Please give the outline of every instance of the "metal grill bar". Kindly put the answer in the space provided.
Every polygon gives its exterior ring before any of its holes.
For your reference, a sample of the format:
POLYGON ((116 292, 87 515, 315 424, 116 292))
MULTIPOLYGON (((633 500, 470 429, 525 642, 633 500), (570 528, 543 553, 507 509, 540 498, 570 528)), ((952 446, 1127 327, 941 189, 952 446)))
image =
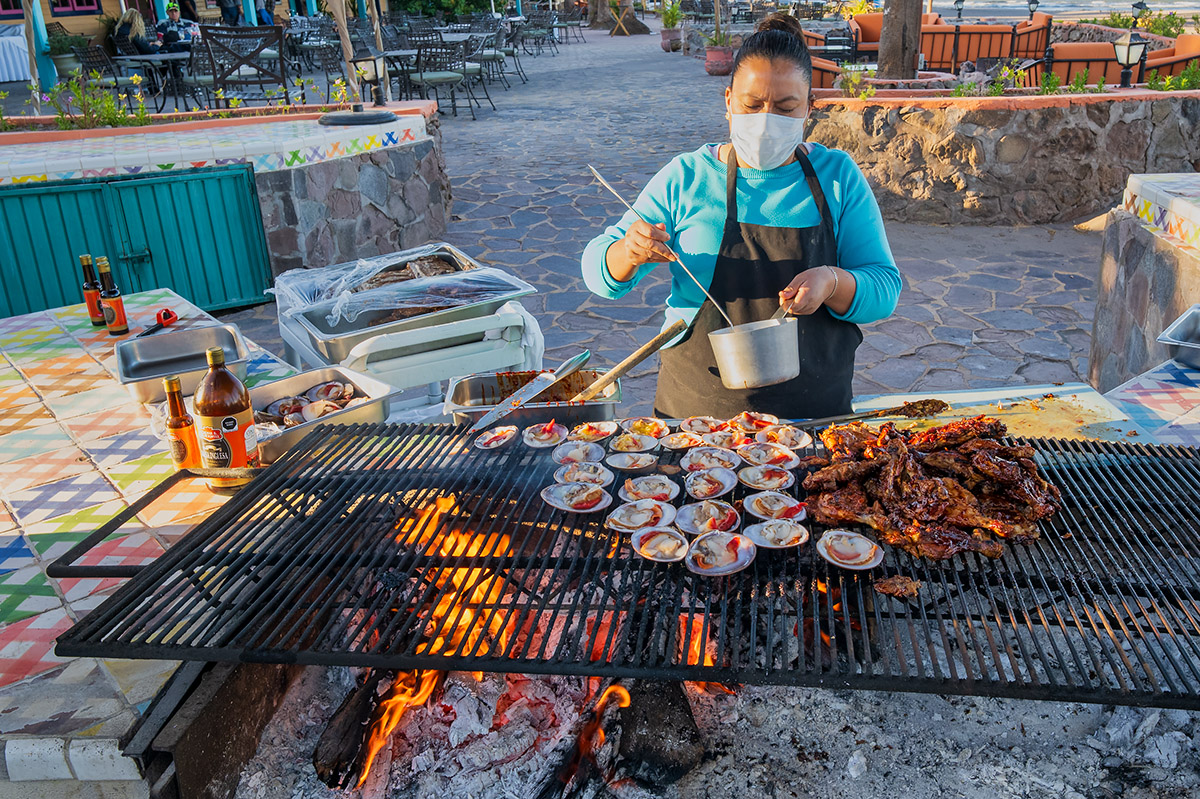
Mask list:
POLYGON ((58 654, 132 658, 281 662, 650 677, 1024 697, 1200 708, 1200 461, 1192 449, 1075 441, 1027 440, 1046 476, 1063 490, 1064 510, 1043 525, 1043 537, 1033 545, 1011 547, 999 561, 969 554, 936 564, 890 550, 881 566, 868 574, 838 570, 817 557, 812 547, 760 553, 750 569, 723 579, 696 578, 678 565, 654 565, 632 554, 627 538, 602 527, 603 515, 566 514, 547 507, 538 495, 555 468, 547 453, 518 445, 495 451, 475 450, 462 426, 372 425, 318 430, 59 639, 58 654), (901 601, 872 591, 873 578, 908 574, 924 584, 917 600, 901 601))

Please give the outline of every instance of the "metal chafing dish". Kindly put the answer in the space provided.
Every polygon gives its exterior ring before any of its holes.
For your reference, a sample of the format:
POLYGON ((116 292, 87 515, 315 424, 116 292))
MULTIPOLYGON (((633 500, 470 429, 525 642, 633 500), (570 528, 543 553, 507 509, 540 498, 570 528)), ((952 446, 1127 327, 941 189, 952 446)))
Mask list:
MULTIPOLYGON (((619 380, 604 389, 597 398, 581 403, 566 402, 604 374, 604 370, 582 369, 547 389, 536 402, 527 403, 504 417, 502 424, 519 426, 548 421, 551 417, 565 424, 575 424, 588 421, 606 421, 616 418, 616 409, 621 400, 621 392, 619 380)), ((500 402, 521 388, 540 372, 533 370, 475 374, 453 379, 447 389, 444 411, 458 423, 474 422, 496 407, 500 402)))
POLYGON ((1158 342, 1167 345, 1169 357, 1194 368, 1200 368, 1200 304, 1194 304, 1157 337, 1158 342))
POLYGON ((259 457, 264 464, 273 462, 314 428, 321 426, 384 422, 390 414, 390 401, 403 392, 366 374, 335 366, 305 372, 250 389, 251 404, 255 411, 261 411, 276 400, 302 395, 308 390, 320 384, 334 381, 353 384, 355 388, 355 397, 368 397, 369 401, 284 430, 278 435, 259 439, 259 457))
POLYGON ((225 324, 184 330, 160 332, 143 338, 132 338, 116 343, 116 355, 118 379, 140 403, 152 403, 164 401, 166 396, 162 383, 164 377, 179 376, 183 395, 192 394, 207 369, 206 349, 219 346, 224 350, 227 368, 244 381, 246 377, 249 354, 246 342, 237 325, 225 324))
MULTIPOLYGON (((390 315, 388 310, 363 311, 353 320, 343 318, 331 326, 326 318, 337 300, 330 300, 285 312, 285 317, 295 323, 309 339, 313 347, 331 363, 343 362, 358 343, 377 336, 488 315, 507 302, 537 292, 535 287, 516 277, 498 270, 503 274, 503 281, 512 286, 511 290, 480 301, 382 324, 371 324, 390 315)), ((484 267, 447 243, 430 255, 449 260, 461 266, 459 270, 444 277, 452 278, 466 272, 484 267)), ((426 349, 438 349, 481 340, 483 333, 456 339, 450 339, 428 344, 426 349)), ((403 268, 407 260, 398 260, 393 269, 403 268)), ((425 280, 437 281, 439 277, 432 277, 425 280)))

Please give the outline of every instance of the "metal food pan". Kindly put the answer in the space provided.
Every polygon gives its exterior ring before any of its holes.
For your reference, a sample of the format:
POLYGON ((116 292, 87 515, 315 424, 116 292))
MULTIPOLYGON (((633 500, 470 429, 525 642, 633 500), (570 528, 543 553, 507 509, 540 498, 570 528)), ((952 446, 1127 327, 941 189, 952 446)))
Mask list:
MULTIPOLYGON (((604 374, 604 370, 582 369, 549 388, 538 397, 540 401, 526 404, 504 417, 500 424, 523 426, 548 421, 551 417, 567 426, 590 421, 607 421, 616 418, 616 409, 621 400, 620 380, 606 387, 597 398, 581 403, 568 404, 567 400, 576 395, 604 374)), ((531 370, 467 375, 453 380, 448 385, 444 409, 446 414, 451 415, 456 423, 474 422, 496 407, 499 403, 533 379, 539 372, 531 370)))
POLYGON ((219 345, 224 350, 227 368, 244 381, 246 377, 249 354, 247 344, 238 327, 232 323, 174 331, 164 331, 142 338, 132 338, 116 343, 116 354, 118 379, 130 392, 137 401, 143 403, 156 403, 165 400, 166 396, 162 383, 163 378, 176 376, 180 378, 183 395, 193 394, 207 368, 206 350, 219 345))
MULTIPOLYGON (((335 325, 330 325, 326 319, 335 301, 329 301, 300 310, 287 312, 308 337, 313 347, 331 363, 338 363, 346 359, 357 344, 377 336, 490 315, 507 302, 537 292, 536 288, 514 276, 504 273, 504 279, 512 286, 512 290, 481 301, 379 325, 371 326, 371 322, 386 317, 391 310, 364 311, 353 321, 343 318, 335 325)), ((426 350, 439 349, 482 340, 483 332, 428 344, 426 350)))
POLYGON ((305 372, 250 389, 251 404, 255 411, 262 411, 273 402, 289 397, 300 396, 313 387, 331 381, 350 383, 355 387, 355 397, 366 396, 369 401, 284 430, 280 435, 265 439, 259 438, 259 458, 264 464, 273 462, 315 427, 329 425, 347 425, 361 423, 377 423, 385 421, 390 413, 390 401, 403 392, 369 375, 335 366, 305 372))
POLYGON ((1193 368, 1200 369, 1200 304, 1194 304, 1157 337, 1158 342, 1167 345, 1170 357, 1193 368))

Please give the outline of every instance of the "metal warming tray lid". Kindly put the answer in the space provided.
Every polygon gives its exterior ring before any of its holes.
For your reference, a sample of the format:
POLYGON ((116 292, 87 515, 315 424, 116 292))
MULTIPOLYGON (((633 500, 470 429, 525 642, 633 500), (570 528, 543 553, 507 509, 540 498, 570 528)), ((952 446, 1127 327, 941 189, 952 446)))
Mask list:
MULTIPOLYGON (((616 409, 621 400, 620 380, 607 387, 595 399, 580 403, 567 403, 569 399, 583 390, 604 374, 605 370, 582 369, 547 389, 540 397, 540 401, 526 404, 504 417, 503 424, 519 426, 548 421, 551 417, 565 424, 576 424, 589 421, 606 421, 616 418, 616 409)), ((474 374, 450 380, 443 411, 457 423, 474 422, 496 407, 503 399, 513 394, 534 378, 540 372, 531 370, 474 374)))
POLYGON ((1170 357, 1186 365, 1200 369, 1200 304, 1194 304, 1157 337, 1158 342, 1167 345, 1170 357))
POLYGON ((220 345, 225 352, 226 366, 242 380, 246 379, 249 354, 247 344, 238 327, 232 323, 184 330, 162 332, 142 338, 130 338, 116 344, 117 377, 139 403, 154 403, 163 401, 166 397, 161 380, 166 377, 179 376, 183 395, 191 395, 207 370, 206 349, 220 345))
POLYGON ((265 438, 259 435, 259 456, 263 464, 272 463, 315 428, 333 425, 347 425, 363 423, 381 423, 390 415, 390 401, 404 393, 370 375, 335 366, 305 372, 258 386, 249 390, 252 406, 255 411, 261 411, 277 400, 300 395, 315 386, 334 381, 355 385, 355 397, 367 397, 369 401, 284 430, 281 434, 265 438))
MULTIPOLYGON (((377 336, 493 314, 506 302, 536 293, 537 288, 501 270, 495 270, 501 282, 509 285, 510 289, 478 301, 394 321, 385 321, 392 310, 367 310, 360 312, 354 320, 343 318, 331 325, 326 318, 332 310, 337 300, 330 300, 314 305, 286 312, 285 316, 295 322, 308 337, 313 347, 331 363, 343 362, 358 343, 377 336)), ((483 334, 479 333, 430 344, 429 349, 439 349, 481 340, 483 334)), ((464 271, 422 279, 433 284, 443 279, 454 280, 464 271)), ((443 257, 467 257, 447 245, 443 257)))

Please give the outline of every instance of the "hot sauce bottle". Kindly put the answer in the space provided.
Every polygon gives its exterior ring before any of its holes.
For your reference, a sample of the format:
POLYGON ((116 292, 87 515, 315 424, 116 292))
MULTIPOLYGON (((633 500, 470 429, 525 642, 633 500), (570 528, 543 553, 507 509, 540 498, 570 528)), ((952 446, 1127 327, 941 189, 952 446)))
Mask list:
MULTIPOLYGON (((257 439, 249 395, 244 385, 225 365, 225 354, 221 347, 213 347, 206 351, 209 370, 201 379, 194 396, 193 406, 197 418, 201 465, 206 468, 238 468, 258 465, 257 439)), ((214 493, 230 495, 249 482, 249 478, 209 478, 209 487, 214 493)))
POLYGON ((88 315, 92 325, 96 327, 106 327, 105 315, 101 307, 101 286, 96 277, 93 267, 93 260, 90 254, 79 255, 84 277, 82 288, 88 315))
POLYGON ((100 301, 109 335, 119 336, 128 333, 129 329, 122 296, 114 281, 107 257, 101 256, 96 259, 96 267, 98 271, 101 285, 100 301))
POLYGON ((186 410, 181 388, 180 377, 170 377, 163 380, 168 406, 168 418, 165 425, 173 463, 177 470, 200 467, 201 463, 196 428, 193 418, 186 410))

